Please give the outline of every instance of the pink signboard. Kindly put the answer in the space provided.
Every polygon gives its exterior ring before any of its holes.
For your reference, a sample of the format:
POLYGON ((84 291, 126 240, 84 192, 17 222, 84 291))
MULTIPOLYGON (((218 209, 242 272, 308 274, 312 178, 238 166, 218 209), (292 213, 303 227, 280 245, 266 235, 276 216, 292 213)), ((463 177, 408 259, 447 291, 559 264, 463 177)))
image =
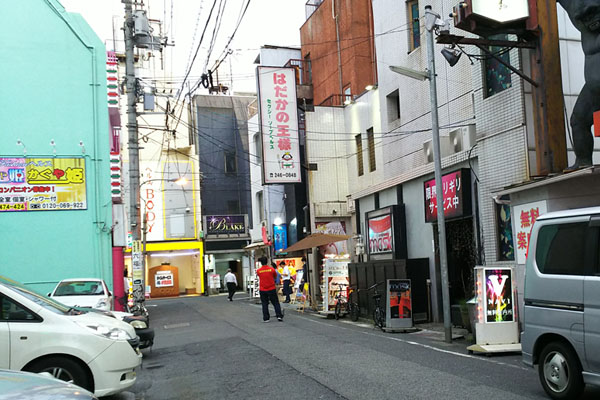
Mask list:
POLYGON ((386 215, 375 217, 368 219, 368 224, 369 254, 372 255, 389 253, 393 252, 392 214, 386 214, 386 215))
MULTIPOLYGON (((471 209, 470 170, 466 169, 462 169, 442 176, 443 204, 445 218, 457 218, 470 215, 471 209)), ((437 193, 434 179, 424 182, 425 214, 425 222, 433 222, 437 221, 437 193)))

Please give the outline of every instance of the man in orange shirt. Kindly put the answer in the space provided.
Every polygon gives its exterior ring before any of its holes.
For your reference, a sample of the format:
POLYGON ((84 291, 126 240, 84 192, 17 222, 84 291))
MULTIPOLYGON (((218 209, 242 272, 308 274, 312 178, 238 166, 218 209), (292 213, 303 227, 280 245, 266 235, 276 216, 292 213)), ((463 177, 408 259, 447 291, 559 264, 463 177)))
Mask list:
POLYGON ((268 261, 266 257, 262 256, 259 260, 262 266, 256 271, 257 275, 259 278, 259 290, 263 314, 263 322, 269 322, 270 316, 268 307, 269 301, 273 304, 278 321, 283 321, 283 316, 278 298, 276 292, 275 280, 277 276, 277 273, 275 269, 268 265, 268 261))

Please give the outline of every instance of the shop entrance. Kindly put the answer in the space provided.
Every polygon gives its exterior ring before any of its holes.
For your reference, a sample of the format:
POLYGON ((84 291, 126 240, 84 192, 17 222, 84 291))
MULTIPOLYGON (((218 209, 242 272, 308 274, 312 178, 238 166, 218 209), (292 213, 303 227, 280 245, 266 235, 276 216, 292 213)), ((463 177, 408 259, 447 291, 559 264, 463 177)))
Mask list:
MULTIPOLYGON (((473 271, 477 261, 477 253, 474 232, 473 217, 450 221, 446 221, 446 238, 449 286, 450 301, 452 305, 464 304, 465 301, 473 297, 474 291, 473 271)), ((439 270, 439 252, 438 227, 436 223, 434 226, 434 236, 436 251, 436 270, 439 270)))
POLYGON ((220 291, 222 292, 226 291, 226 286, 223 280, 226 273, 227 273, 227 269, 231 269, 232 272, 236 277, 238 284, 238 289, 242 288, 243 282, 243 278, 242 261, 243 253, 226 253, 224 254, 213 254, 215 262, 215 269, 214 273, 219 275, 221 283, 220 291))

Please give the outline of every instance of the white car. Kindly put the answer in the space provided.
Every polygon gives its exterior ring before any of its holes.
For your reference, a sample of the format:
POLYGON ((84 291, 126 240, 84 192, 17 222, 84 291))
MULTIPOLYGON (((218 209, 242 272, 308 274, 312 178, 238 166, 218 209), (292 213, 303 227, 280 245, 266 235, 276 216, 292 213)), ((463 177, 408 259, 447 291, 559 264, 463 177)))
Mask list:
POLYGON ((82 279, 66 279, 59 282, 52 292, 47 295, 66 305, 73 307, 93 308, 107 311, 111 310, 112 299, 112 295, 104 281, 100 279, 80 278, 82 279))
POLYGON ((135 368, 141 364, 141 354, 137 346, 139 341, 132 326, 115 318, 108 317, 97 312, 85 312, 79 311, 36 293, 17 283, 0 277, 0 368, 33 372, 48 372, 56 378, 73 383, 90 391, 99 397, 115 394, 133 385, 136 380, 135 368))

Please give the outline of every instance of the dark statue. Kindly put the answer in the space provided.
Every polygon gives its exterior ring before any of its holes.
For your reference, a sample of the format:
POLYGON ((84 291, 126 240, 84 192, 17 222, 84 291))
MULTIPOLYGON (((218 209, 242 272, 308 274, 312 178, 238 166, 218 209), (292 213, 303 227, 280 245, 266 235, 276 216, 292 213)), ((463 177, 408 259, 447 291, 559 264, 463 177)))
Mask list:
POLYGON ((576 157, 575 164, 568 169, 575 169, 592 165, 592 156, 594 143, 591 128, 593 124, 593 112, 600 110, 600 0, 557 0, 567 12, 572 22, 581 33, 582 46, 585 56, 585 84, 577 99, 570 121, 573 133, 574 149, 576 157))

